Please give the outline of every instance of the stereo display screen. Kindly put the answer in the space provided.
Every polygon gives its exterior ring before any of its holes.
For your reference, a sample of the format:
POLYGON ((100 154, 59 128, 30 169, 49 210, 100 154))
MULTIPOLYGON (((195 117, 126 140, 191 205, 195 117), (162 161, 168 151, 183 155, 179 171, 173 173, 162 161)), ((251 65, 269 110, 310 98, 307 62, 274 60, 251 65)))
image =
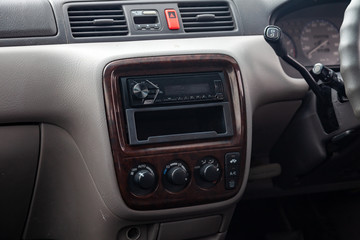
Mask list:
POLYGON ((169 96, 184 95, 195 95, 206 94, 210 92, 210 87, 208 83, 202 83, 198 84, 194 84, 174 85, 170 85, 164 86, 164 91, 165 95, 169 96))

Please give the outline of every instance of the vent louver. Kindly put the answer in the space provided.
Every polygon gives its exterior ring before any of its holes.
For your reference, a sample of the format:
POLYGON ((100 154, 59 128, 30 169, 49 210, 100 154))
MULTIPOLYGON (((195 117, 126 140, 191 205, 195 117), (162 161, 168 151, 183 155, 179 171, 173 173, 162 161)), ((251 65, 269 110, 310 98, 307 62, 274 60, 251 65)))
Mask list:
POLYGON ((70 24, 72 34, 74 38, 95 37, 99 37, 122 36, 128 34, 128 29, 126 21, 122 7, 117 5, 102 5, 88 5, 70 6, 68 9, 68 13, 70 24))
POLYGON ((230 31, 234 30, 234 21, 232 15, 231 10, 227 2, 196 2, 194 3, 188 2, 184 3, 180 3, 178 5, 185 32, 211 32, 226 31, 230 31))

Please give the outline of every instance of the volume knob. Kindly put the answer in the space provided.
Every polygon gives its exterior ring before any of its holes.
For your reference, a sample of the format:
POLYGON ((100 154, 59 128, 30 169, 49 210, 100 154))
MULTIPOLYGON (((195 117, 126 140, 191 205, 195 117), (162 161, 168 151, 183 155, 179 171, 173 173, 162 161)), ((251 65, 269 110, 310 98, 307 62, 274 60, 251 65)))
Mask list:
POLYGON ((141 99, 143 99, 147 97, 149 93, 149 90, 146 84, 144 83, 136 83, 133 88, 132 90, 134 95, 138 98, 141 99))

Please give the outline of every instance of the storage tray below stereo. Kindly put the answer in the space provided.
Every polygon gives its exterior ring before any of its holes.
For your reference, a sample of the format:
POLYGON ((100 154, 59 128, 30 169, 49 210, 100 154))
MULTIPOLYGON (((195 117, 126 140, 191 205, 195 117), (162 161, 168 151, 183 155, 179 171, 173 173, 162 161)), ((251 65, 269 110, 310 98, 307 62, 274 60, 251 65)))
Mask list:
POLYGON ((231 119, 229 103, 225 102, 220 103, 215 103, 188 105, 165 107, 159 107, 135 109, 126 109, 126 116, 128 127, 128 135, 130 145, 134 145, 156 143, 176 141, 202 139, 222 137, 232 136, 233 134, 232 120, 231 119))

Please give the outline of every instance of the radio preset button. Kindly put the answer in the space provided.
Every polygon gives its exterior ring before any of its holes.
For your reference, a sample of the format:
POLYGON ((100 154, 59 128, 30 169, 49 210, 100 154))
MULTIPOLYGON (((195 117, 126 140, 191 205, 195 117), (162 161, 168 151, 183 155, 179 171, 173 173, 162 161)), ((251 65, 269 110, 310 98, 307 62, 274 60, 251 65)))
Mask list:
POLYGON ((224 98, 224 95, 220 93, 216 94, 216 99, 221 100, 225 99, 224 98))
POLYGON ((220 80, 214 80, 214 85, 216 94, 217 93, 222 93, 224 92, 223 87, 222 81, 220 80))

